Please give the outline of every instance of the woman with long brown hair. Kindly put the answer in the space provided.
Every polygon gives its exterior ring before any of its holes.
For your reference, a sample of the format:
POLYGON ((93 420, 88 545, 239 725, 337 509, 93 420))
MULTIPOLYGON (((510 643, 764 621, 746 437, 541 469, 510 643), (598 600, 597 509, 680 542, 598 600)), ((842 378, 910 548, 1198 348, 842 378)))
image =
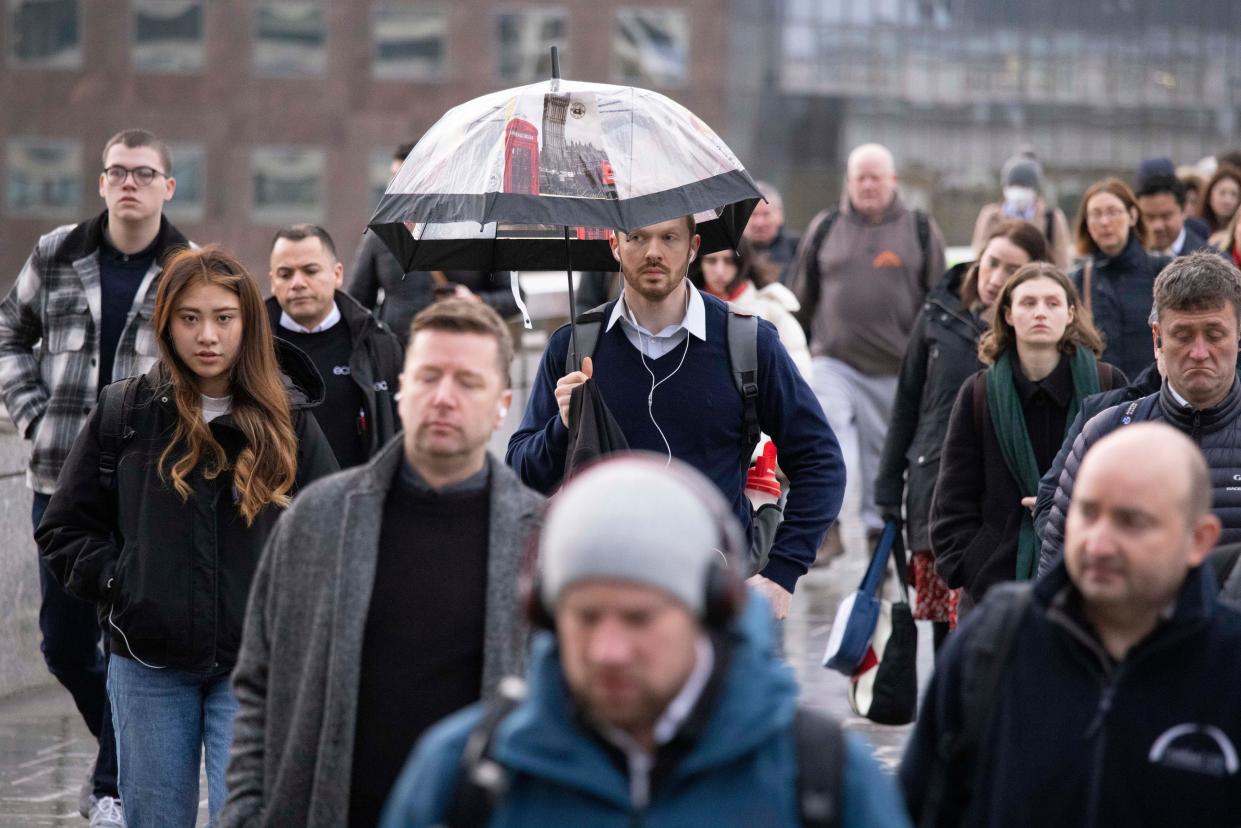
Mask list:
POLYGON ((116 731, 121 800, 128 826, 194 826, 197 814, 199 761, 205 747, 211 824, 225 799, 224 776, 236 703, 228 683, 236 656, 251 577, 270 529, 296 489, 337 468, 330 448, 307 408, 322 399, 323 383, 306 357, 290 348, 279 359, 256 281, 235 258, 215 247, 179 252, 167 262, 158 287, 153 325, 161 359, 147 374, 108 386, 70 453, 36 538, 46 564, 73 595, 98 603, 109 634, 108 692, 116 731))
POLYGON ((949 420, 931 509, 930 538, 938 572, 950 587, 963 589, 962 611, 980 601, 989 587, 1001 581, 1031 579, 1036 571, 1039 551, 1031 512, 1040 477, 1048 470, 1084 397, 1127 383, 1120 370, 1096 360, 1103 343, 1073 285, 1061 271, 1048 263, 1031 263, 1021 268, 1004 284, 989 314, 991 324, 978 343, 979 359, 989 367, 968 378, 959 391, 949 420))
POLYGON ((977 341, 987 327, 986 314, 1010 276, 1031 261, 1049 261, 1052 254, 1040 229, 1026 220, 1001 221, 983 241, 979 260, 954 266, 928 295, 914 325, 901 369, 875 487, 875 502, 884 516, 899 519, 904 502, 904 524, 916 596, 914 618, 931 621, 937 651, 956 620, 957 595, 935 573, 929 533, 929 511, 939 467, 943 437, 953 405, 962 383, 981 367, 977 357, 977 341))

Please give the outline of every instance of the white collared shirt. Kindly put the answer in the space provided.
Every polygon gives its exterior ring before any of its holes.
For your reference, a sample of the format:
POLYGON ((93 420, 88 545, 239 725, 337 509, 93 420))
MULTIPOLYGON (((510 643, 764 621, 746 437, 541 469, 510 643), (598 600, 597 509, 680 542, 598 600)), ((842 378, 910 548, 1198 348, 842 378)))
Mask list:
POLYGON ((1173 256, 1178 256, 1180 255, 1185 243, 1187 235, 1186 228, 1183 226, 1178 236, 1169 248, 1168 253, 1173 256))
POLYGON ((632 319, 626 302, 624 289, 616 302, 604 330, 609 331, 619 321, 629 342, 649 359, 657 359, 670 352, 683 343, 687 335, 693 335, 701 341, 706 341, 705 304, 698 290, 686 279, 684 283, 688 292, 688 307, 682 321, 659 332, 650 332, 632 319))
POLYGON ((1191 404, 1177 392, 1170 382, 1168 386, 1170 394, 1179 405, 1184 408, 1191 408, 1191 404))
MULTIPOLYGON (((701 634, 696 643, 696 658, 694 667, 679 693, 674 697, 656 723, 653 732, 654 742, 659 746, 671 741, 699 701, 714 668, 714 652, 712 643, 706 634, 701 634)), ((647 752, 626 732, 606 724, 598 724, 599 731, 604 738, 625 754, 629 769, 631 803, 635 810, 642 810, 649 804, 650 788, 650 775, 654 762, 654 755, 647 752)))
POLYGON ((313 329, 308 329, 291 318, 287 313, 282 310, 279 322, 280 327, 296 332, 311 334, 323 332, 331 328, 341 320, 342 316, 338 306, 333 302, 332 308, 326 318, 313 329))

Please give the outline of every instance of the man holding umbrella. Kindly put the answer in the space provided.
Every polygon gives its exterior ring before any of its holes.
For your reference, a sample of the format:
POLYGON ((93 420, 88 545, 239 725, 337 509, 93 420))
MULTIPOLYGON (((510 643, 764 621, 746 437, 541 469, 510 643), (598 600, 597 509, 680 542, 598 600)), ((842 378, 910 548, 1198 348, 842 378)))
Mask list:
MULTIPOLYGON (((651 451, 684 461, 700 470, 720 488, 745 526, 751 526, 751 508, 744 492, 751 445, 747 437, 746 406, 732 378, 727 340, 730 311, 724 302, 698 292, 685 277, 701 243, 692 215, 614 234, 609 244, 625 280, 621 298, 603 308, 602 327, 592 353, 584 354, 580 371, 564 371, 571 337, 567 324, 550 337, 522 422, 510 441, 506 459, 527 485, 548 493, 563 480, 570 437, 569 407, 572 390, 591 379, 631 448, 651 451)), ((809 569, 821 538, 838 513, 844 492, 844 469, 839 446, 810 387, 803 381, 770 324, 759 320, 757 342, 757 424, 779 446, 781 467, 790 481, 785 514, 764 567, 750 581, 768 597, 778 618, 785 617, 797 579, 809 569)))

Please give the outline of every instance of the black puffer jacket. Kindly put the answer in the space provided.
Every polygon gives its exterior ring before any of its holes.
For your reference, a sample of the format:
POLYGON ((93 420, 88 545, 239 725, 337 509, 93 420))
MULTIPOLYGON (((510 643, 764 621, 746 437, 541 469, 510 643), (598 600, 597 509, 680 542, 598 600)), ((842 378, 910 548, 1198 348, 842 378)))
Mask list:
MULTIPOLYGON (((1241 488, 1237 482, 1241 477, 1241 382, 1235 379, 1227 396, 1214 408, 1198 410, 1180 406, 1172 396, 1165 380, 1153 404, 1144 405, 1145 398, 1140 399, 1133 418, 1166 423, 1182 431, 1195 442, 1205 455, 1210 471, 1212 487, 1212 509, 1224 525, 1219 543, 1241 542, 1241 488)), ((1118 427, 1128 405, 1122 403, 1099 413, 1085 425, 1066 458, 1043 534, 1039 570, 1040 574, 1050 571, 1063 556, 1064 527, 1075 478, 1083 458, 1092 445, 1118 427)))
MULTIPOLYGON (((1113 257, 1097 252, 1093 256, 1090 303, 1094 324, 1104 336, 1105 346, 1101 359, 1118 367, 1126 376, 1135 377, 1154 361, 1149 315, 1153 300, 1153 284, 1158 274, 1172 260, 1168 257, 1153 255, 1143 248, 1135 235, 1131 233, 1125 247, 1113 257)), ((1079 267, 1073 275, 1074 285, 1082 292, 1084 267, 1079 267)))
POLYGON ((960 305, 960 288, 971 263, 962 263, 948 270, 940 284, 929 293, 915 321, 908 349, 902 362, 894 404, 875 486, 876 505, 898 510, 904 495, 908 549, 920 550, 930 549, 929 514, 945 434, 956 395, 966 379, 983 367, 977 358, 977 342, 986 325, 960 305))
MULTIPOLYGON (((335 294, 335 301, 351 337, 350 376, 360 389, 366 414, 367 442, 367 458, 372 457, 400 430, 395 395, 398 389, 398 379, 403 366, 404 347, 393 332, 357 301, 339 289, 335 294)), ((274 296, 266 301, 272 331, 279 338, 283 330, 280 326, 281 308, 274 296)))
MULTIPOLYGON (((205 480, 201 465, 190 475, 191 495, 185 502, 160 475, 157 463, 178 416, 161 362, 141 378, 126 423, 134 432, 118 453, 114 491, 103 487, 99 474, 101 406, 97 406, 75 442, 36 536, 43 560, 61 584, 79 598, 99 604, 110 634, 112 652, 137 658, 150 665, 200 672, 230 669, 236 659, 251 579, 265 542, 282 510, 268 506, 249 527, 235 507, 231 471, 205 480)), ((307 356, 277 339, 298 442, 296 492, 315 479, 338 469, 330 447, 307 408, 322 401, 323 385, 307 356)), ((226 414, 210 422, 211 431, 233 460, 245 442, 226 414)))

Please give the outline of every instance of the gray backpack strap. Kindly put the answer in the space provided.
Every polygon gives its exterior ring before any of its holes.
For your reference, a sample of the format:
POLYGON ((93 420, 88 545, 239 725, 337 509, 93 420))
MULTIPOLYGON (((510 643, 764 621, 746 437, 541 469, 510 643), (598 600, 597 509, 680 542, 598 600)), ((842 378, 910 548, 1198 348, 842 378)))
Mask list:
MULTIPOLYGON (((577 346, 580 357, 592 356, 601 334, 605 319, 605 312, 612 303, 605 303, 579 315, 576 321, 576 330, 577 346)), ((579 370, 579 366, 573 363, 572 347, 566 350, 565 363, 565 375, 579 370)))
POLYGON ((730 311, 726 323, 726 331, 729 357, 734 384, 743 399, 743 443, 748 447, 745 456, 747 460, 761 438, 761 428, 757 409, 758 395, 758 357, 757 353, 758 317, 751 315, 730 311))

